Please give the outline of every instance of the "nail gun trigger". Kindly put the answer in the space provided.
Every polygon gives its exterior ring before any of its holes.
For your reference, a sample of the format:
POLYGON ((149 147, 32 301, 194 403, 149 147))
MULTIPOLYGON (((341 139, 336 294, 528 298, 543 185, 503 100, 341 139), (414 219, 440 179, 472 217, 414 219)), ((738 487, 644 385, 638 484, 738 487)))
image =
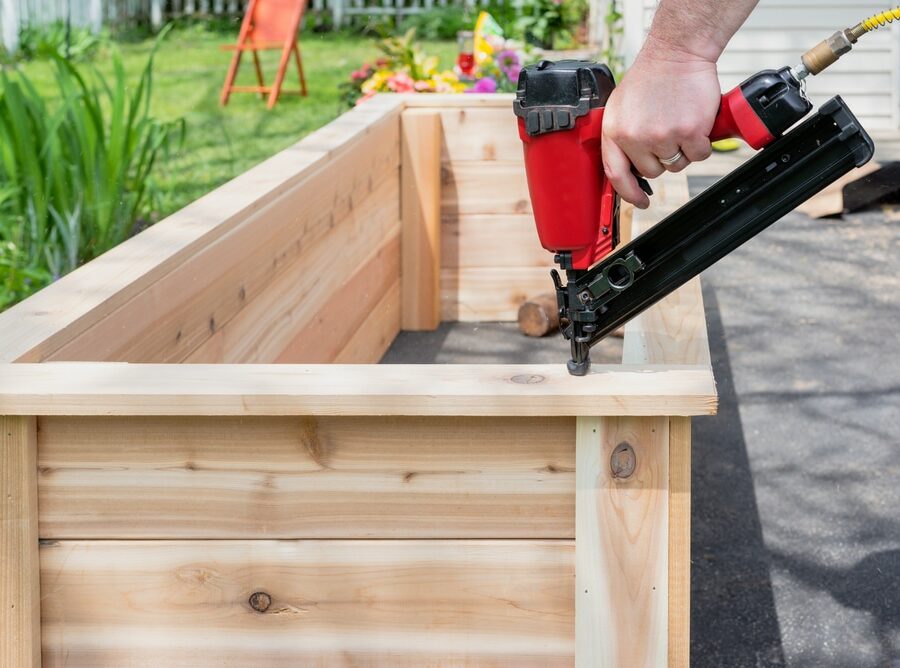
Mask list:
POLYGON ((636 176, 637 180, 640 187, 643 192, 649 196, 653 196, 653 191, 651 186, 647 179, 641 176, 636 176))

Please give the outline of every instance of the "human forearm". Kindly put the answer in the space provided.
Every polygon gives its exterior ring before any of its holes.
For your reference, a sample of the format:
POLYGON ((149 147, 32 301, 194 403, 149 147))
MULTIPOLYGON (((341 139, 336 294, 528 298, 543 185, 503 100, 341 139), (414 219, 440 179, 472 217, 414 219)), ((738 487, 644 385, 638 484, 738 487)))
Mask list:
POLYGON ((707 0, 661 0, 656 13, 642 53, 657 58, 663 57, 688 59, 695 58, 711 62, 716 61, 733 35, 741 26, 758 3, 758 0, 725 0, 720 2, 707 0))
POLYGON ((643 48, 624 79, 608 101, 603 123, 602 151, 605 171, 620 196, 638 206, 645 207, 650 203, 632 173, 632 166, 645 177, 655 178, 665 170, 676 172, 685 169, 689 163, 706 159, 711 151, 709 136, 722 98, 715 64, 730 39, 757 4, 757 0, 662 0, 643 48))

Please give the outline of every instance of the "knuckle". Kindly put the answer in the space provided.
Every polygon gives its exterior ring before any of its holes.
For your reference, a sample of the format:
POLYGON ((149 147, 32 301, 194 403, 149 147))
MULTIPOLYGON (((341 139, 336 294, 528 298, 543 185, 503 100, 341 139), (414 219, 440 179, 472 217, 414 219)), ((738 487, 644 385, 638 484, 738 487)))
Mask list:
POLYGON ((653 179, 658 177, 665 171, 665 167, 657 161, 655 164, 648 164, 646 168, 642 169, 642 173, 645 177, 653 179))

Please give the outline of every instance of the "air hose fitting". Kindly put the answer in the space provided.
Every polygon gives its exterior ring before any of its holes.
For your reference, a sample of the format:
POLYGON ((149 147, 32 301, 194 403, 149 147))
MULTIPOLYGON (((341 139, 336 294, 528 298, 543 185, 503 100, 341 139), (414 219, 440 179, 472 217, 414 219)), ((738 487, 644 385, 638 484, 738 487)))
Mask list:
POLYGON ((810 75, 817 75, 835 62, 842 56, 852 50, 854 44, 865 34, 900 19, 900 7, 871 16, 853 27, 837 32, 808 51, 802 56, 800 65, 793 70, 794 76, 801 81, 810 75))

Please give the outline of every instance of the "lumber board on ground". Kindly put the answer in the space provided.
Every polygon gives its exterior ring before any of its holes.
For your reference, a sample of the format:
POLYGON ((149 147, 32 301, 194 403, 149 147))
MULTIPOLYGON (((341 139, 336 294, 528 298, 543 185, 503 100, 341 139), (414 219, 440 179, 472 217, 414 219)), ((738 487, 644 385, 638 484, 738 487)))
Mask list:
POLYGON ((574 538, 574 422, 573 418, 369 417, 213 417, 46 417, 40 419, 39 466, 41 537, 54 539, 175 538, 574 538))
POLYGON ((50 585, 44 599, 44 653, 46 666, 147 665, 184 666, 240 666, 331 665, 337 662, 372 666, 463 665, 546 667, 571 665, 573 649, 573 546, 572 541, 372 541, 52 541, 41 546, 42 577, 50 585))
POLYGON ((41 666, 41 603, 38 556, 38 518, 36 420, 29 416, 13 417, 0 415, 0 666, 23 668, 41 666))
POLYGON ((611 418, 577 418, 576 438, 576 667, 611 667, 648 668, 665 665, 667 658, 668 632, 668 418, 611 418), (627 477, 615 476, 611 463, 614 449, 621 443, 629 444, 634 454, 634 472, 627 477))
POLYGON ((694 366, 662 366, 596 365, 587 377, 573 378, 562 365, 173 365, 70 362, 8 365, 0 377, 0 415, 398 415, 543 416, 714 415, 718 403, 711 369, 694 366))
POLYGON ((402 328, 411 331, 435 330, 440 325, 441 210, 441 115, 433 110, 416 109, 403 112, 401 116, 401 176, 402 256, 401 280, 402 302, 402 328))
POLYGON ((60 347, 121 307, 204 248, 210 246, 312 174, 337 160, 345 153, 355 152, 363 138, 384 134, 397 125, 403 101, 389 96, 383 96, 348 113, 289 148, 200 199, 167 219, 136 236, 20 304, 0 314, 0 362, 43 360, 60 347))

